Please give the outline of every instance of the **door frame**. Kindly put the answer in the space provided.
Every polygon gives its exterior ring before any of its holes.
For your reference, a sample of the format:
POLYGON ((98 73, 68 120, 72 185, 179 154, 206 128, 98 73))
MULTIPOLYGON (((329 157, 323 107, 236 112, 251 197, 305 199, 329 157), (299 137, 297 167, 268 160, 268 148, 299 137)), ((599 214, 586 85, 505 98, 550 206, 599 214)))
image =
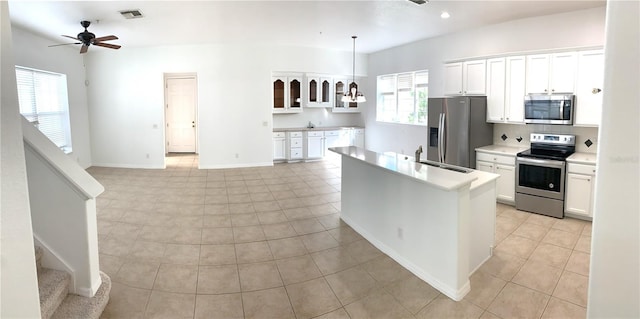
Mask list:
MULTIPOLYGON (((198 90, 198 84, 197 73, 193 72, 188 72, 184 73, 163 73, 163 89, 164 95, 163 112, 164 116, 163 131, 163 147, 165 156, 169 154, 167 145, 168 143, 167 124, 168 93, 167 95, 168 84, 168 80, 173 79, 195 79, 195 102, 194 109, 196 127, 195 138, 195 154, 199 154, 199 123, 198 119, 199 115, 198 90)), ((166 168, 166 161, 165 166, 166 168)))

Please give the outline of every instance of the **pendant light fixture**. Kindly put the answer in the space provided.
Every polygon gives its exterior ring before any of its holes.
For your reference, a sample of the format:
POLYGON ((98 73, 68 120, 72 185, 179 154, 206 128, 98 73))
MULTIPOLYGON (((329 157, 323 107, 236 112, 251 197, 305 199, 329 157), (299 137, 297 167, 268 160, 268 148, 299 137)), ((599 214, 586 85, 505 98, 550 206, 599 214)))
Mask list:
MULTIPOLYGON (((352 102, 359 103, 366 102, 366 98, 365 97, 361 92, 357 91, 357 87, 351 87, 351 84, 349 84, 350 89, 346 92, 342 98, 342 102, 349 102, 354 103, 352 102)), ((353 64, 352 83, 355 84, 355 43, 357 36, 352 36, 353 42, 353 64)))

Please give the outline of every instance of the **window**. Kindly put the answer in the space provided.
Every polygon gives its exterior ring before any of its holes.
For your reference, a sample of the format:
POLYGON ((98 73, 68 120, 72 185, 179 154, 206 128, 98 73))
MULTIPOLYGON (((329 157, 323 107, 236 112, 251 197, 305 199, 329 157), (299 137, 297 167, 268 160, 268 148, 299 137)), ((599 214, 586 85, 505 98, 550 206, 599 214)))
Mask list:
POLYGON ((377 108, 376 121, 408 124, 427 125, 427 109, 428 87, 428 71, 418 71, 414 72, 397 74, 383 75, 377 77, 377 108))
POLYGON ((16 73, 19 103, 20 112, 26 119, 35 124, 37 128, 51 140, 55 144, 66 153, 72 152, 68 106, 67 87, 66 75, 21 67, 16 67, 16 73))

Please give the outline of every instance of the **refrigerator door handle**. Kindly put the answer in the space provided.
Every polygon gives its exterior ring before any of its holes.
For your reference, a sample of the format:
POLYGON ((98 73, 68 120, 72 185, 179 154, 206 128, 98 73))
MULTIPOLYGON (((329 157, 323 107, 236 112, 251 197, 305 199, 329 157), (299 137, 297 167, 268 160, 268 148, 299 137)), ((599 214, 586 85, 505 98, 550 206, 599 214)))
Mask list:
POLYGON ((440 113, 439 122, 439 130, 438 134, 439 138, 438 145, 438 160, 439 162, 443 162, 444 156, 444 150, 443 146, 444 140, 444 113, 440 113))
POLYGON ((446 130, 446 113, 442 113, 442 132, 441 137, 442 135, 442 141, 441 145, 442 153, 441 151, 442 157, 441 162, 444 163, 445 163, 446 157, 446 134, 445 136, 446 130))

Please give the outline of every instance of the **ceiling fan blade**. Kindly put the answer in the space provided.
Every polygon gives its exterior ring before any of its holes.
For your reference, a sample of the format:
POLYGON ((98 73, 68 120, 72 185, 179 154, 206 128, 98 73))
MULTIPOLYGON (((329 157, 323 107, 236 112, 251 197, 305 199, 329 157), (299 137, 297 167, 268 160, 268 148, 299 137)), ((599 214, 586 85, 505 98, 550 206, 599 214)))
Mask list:
POLYGON ((75 42, 77 43, 72 43, 60 44, 50 45, 47 47, 54 47, 61 46, 70 45, 81 44, 81 42, 75 42))
POLYGON ((94 43, 99 42, 113 40, 117 40, 118 38, 119 37, 112 35, 108 35, 110 36, 106 36, 95 38, 93 40, 94 43))
POLYGON ((64 37, 71 38, 69 39, 80 40, 76 37, 74 37, 66 35, 61 35, 64 37))
POLYGON ((86 53, 89 47, 88 46, 83 44, 80 50, 80 54, 86 53))
POLYGON ((104 47, 114 49, 118 49, 122 47, 119 45, 104 43, 100 42, 98 43, 94 43, 94 45, 104 47))

